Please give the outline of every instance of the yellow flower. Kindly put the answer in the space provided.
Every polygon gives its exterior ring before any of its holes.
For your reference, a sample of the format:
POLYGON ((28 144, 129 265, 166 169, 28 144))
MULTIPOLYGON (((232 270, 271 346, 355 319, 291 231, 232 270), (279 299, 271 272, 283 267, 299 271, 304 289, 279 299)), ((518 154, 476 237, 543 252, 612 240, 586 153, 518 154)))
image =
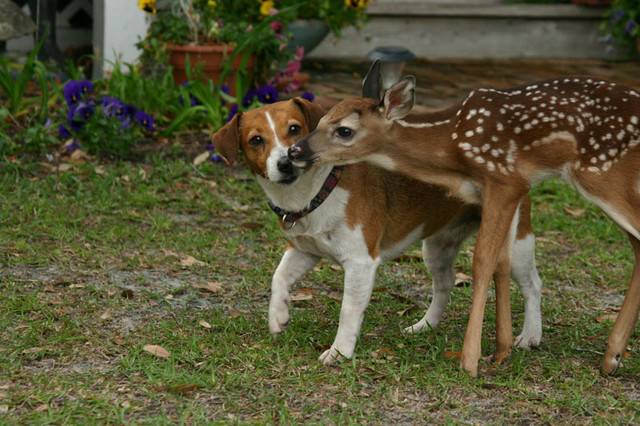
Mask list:
POLYGON ((352 8, 359 9, 364 9, 368 6, 369 2, 369 0, 345 0, 345 5, 352 8))
POLYGON ((270 12, 272 8, 273 10, 274 4, 275 3, 271 0, 263 0, 260 7, 260 11, 261 15, 266 16, 270 15, 270 12))
POLYGON ((217 6, 217 2, 214 0, 208 0, 208 4, 209 8, 213 9, 217 6))
POLYGON ((154 14, 156 13, 156 0, 138 0, 138 5, 139 9, 143 10, 143 11, 154 14))

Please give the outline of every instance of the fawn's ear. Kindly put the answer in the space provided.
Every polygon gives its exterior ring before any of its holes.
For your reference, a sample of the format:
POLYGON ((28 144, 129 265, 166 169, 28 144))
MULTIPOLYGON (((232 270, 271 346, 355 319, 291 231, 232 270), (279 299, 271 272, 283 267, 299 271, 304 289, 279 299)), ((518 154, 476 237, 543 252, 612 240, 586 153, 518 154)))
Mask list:
POLYGON ((235 164, 237 160, 237 156, 240 144, 240 130, 239 128, 240 124, 241 112, 238 112, 228 123, 217 131, 213 136, 214 145, 216 150, 226 163, 231 166, 235 164))
POLYGON ((387 90, 384 96, 384 116, 389 120, 394 120, 403 118, 410 112, 413 107, 415 100, 415 77, 411 76, 406 76, 387 90))
POLYGON ((305 99, 297 97, 292 100, 303 113, 308 127, 309 132, 313 131, 316 127, 321 118, 325 115, 325 111, 319 104, 311 102, 305 99))
POLYGON ((379 60, 376 60, 370 67, 366 75, 363 80, 362 85, 362 97, 369 98, 373 99, 380 102, 382 85, 381 64, 379 60))

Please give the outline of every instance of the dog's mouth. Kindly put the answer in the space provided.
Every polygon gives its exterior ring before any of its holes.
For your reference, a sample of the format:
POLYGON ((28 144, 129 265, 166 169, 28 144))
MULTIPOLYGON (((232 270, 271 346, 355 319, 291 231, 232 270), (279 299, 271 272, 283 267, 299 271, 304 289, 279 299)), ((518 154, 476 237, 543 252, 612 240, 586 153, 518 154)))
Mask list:
POLYGON ((299 174, 295 173, 290 175, 282 177, 277 183, 286 185, 290 185, 291 184, 297 180, 299 176, 299 174))
POLYGON ((292 160, 292 165, 298 169, 306 171, 307 170, 313 166, 317 161, 319 157, 317 156, 312 156, 312 157, 305 159, 300 159, 292 160))

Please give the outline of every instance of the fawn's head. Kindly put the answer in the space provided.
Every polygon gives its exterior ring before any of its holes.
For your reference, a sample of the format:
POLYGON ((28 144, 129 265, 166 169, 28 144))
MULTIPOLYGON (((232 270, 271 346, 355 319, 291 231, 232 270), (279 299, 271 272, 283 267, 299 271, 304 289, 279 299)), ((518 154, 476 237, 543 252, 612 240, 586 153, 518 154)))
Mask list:
MULTIPOLYGON (((363 85, 364 95, 369 97, 347 99, 337 104, 320 120, 316 129, 289 149, 289 157, 296 167, 308 167, 314 163, 323 164, 329 163, 340 165, 359 162, 370 155, 379 153, 387 138, 387 134, 394 121, 404 118, 412 109, 415 96, 415 78, 411 76, 403 78, 385 92, 382 100, 378 99, 379 87, 370 84, 371 70, 363 85)), ((379 81, 379 73, 373 77, 379 81)))

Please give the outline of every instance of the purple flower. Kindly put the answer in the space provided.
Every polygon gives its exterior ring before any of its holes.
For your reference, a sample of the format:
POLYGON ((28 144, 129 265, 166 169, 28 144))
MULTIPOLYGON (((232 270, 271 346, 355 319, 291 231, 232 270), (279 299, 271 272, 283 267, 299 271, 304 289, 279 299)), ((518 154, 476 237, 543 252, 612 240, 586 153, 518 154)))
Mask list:
POLYGON ((102 110, 105 116, 110 117, 116 117, 120 118, 124 115, 125 107, 124 103, 118 99, 113 97, 106 96, 101 99, 102 110))
POLYGON ((231 121, 238 111, 238 105, 236 104, 234 104, 230 106, 229 112, 226 118, 226 122, 227 122, 231 121))
POLYGON ((93 85, 91 81, 85 80, 69 80, 65 85, 63 89, 63 94, 66 101, 69 106, 75 105, 82 100, 84 96, 92 92, 93 92, 93 85))
POLYGON ((212 154, 210 158, 211 161, 217 163, 222 162, 224 161, 222 157, 220 155, 216 154, 212 154))
POLYGON ((134 117, 136 122, 146 130, 152 132, 155 130, 155 123, 153 117, 141 110, 140 110, 135 113, 134 117))
POLYGON ((71 133, 70 132, 65 126, 61 124, 58 128, 58 134, 60 139, 67 139, 71 137, 71 133))
POLYGON ((623 19, 623 18, 625 15, 625 11, 621 9, 617 9, 611 14, 610 19, 612 23, 616 23, 623 19))
POLYGON ((131 123, 134 118, 136 113, 136 109, 135 107, 131 105, 125 104, 123 108, 123 112, 121 116, 118 117, 122 123, 122 128, 126 128, 130 127, 131 123))
POLYGON ((253 101, 256 96, 258 95, 256 90, 254 89, 250 89, 245 95, 243 98, 242 103, 243 107, 249 107, 253 101))
POLYGON ((308 100, 309 102, 313 102, 315 98, 315 96, 313 93, 306 91, 301 95, 301 98, 308 100))
POLYGON ((70 143, 66 144, 64 148, 65 148, 66 153, 69 154, 73 153, 75 150, 79 148, 79 145, 77 141, 75 140, 74 140, 70 143))
POLYGON ((230 89, 228 85, 226 83, 221 86, 221 91, 226 94, 229 95, 230 93, 230 89))
POLYGON ((211 152, 215 150, 215 148, 214 144, 210 143, 207 143, 205 147, 207 151, 211 152))
POLYGON ((276 102, 278 99, 278 91, 276 87, 268 84, 261 87, 257 90, 257 96, 259 101, 264 104, 270 104, 276 102))
POLYGON ((72 130, 77 131, 83 127, 87 120, 89 120, 93 114, 95 110, 95 105, 91 102, 80 102, 70 108, 68 114, 67 113, 68 122, 72 130))
POLYGON ((638 26, 638 25, 633 19, 629 19, 626 24, 625 27, 625 32, 628 34, 632 34, 634 31, 638 26))

